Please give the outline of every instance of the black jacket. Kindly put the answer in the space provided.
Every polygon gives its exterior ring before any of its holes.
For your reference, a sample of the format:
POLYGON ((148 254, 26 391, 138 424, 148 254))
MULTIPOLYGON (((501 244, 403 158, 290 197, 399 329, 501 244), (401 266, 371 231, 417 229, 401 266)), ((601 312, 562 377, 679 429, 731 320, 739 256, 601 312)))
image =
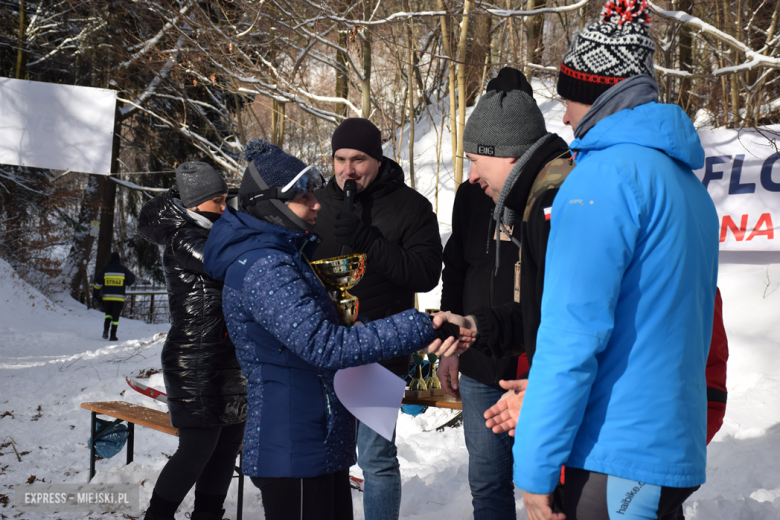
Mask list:
MULTIPOLYGON (((380 234, 367 251, 355 251, 347 246, 343 254, 367 253, 366 271, 363 279, 349 293, 359 298, 359 315, 370 320, 380 319, 415 307, 415 292, 428 292, 437 286, 442 266, 442 249, 437 219, 430 203, 426 198, 404 184, 404 174, 400 166, 389 158, 384 157, 377 178, 363 191, 356 194, 354 211, 363 222, 373 227, 380 234)), ((344 193, 333 178, 324 188, 314 192, 322 207, 317 218, 315 233, 324 239, 315 254, 313 260, 340 256, 341 245, 333 239, 333 228, 336 216, 344 210, 344 193)), ((380 363, 401 377, 409 371, 409 356, 401 356, 380 363)))
MULTIPOLYGON (((513 301, 514 266, 519 257, 519 249, 510 241, 501 241, 499 246, 500 268, 495 277, 495 223, 492 216, 495 205, 490 197, 486 196, 480 186, 467 183, 460 184, 455 197, 452 215, 452 233, 445 246, 443 258, 441 309, 461 315, 471 314, 476 308, 497 306, 513 301)), ((460 373, 487 385, 496 385, 500 379, 516 379, 517 357, 499 358, 488 356, 476 349, 469 349, 460 356, 460 373)), ((519 238, 520 230, 518 225, 515 229, 519 238)))
POLYGON ((211 220, 202 215, 194 216, 179 201, 177 192, 170 190, 145 204, 139 217, 139 231, 147 239, 165 247, 163 259, 172 325, 162 352, 162 365, 172 426, 177 427, 205 427, 235 424, 246 421, 246 381, 242 374, 233 344, 228 336, 222 309, 222 284, 205 274, 203 264, 203 249, 211 228, 211 220))
MULTIPOLYGON (((522 257, 521 286, 521 303, 512 302, 498 307, 482 307, 472 312, 476 319, 479 334, 474 347, 486 354, 499 358, 526 352, 530 365, 535 352, 536 338, 541 319, 541 304, 544 282, 545 259, 550 228, 550 221, 545 219, 544 208, 551 207, 558 188, 544 189, 533 202, 528 217, 523 219, 521 227, 522 257)), ((518 219, 524 214, 534 181, 543 168, 557 158, 565 157, 554 168, 559 168, 567 173, 571 167, 567 143, 557 136, 537 150, 528 162, 506 198, 505 206, 517 212, 518 219)))
POLYGON ((102 288, 102 300, 105 302, 125 302, 126 287, 133 285, 135 281, 135 277, 133 273, 122 264, 118 253, 113 252, 107 265, 99 272, 94 276, 93 297, 98 298, 98 293, 102 288))

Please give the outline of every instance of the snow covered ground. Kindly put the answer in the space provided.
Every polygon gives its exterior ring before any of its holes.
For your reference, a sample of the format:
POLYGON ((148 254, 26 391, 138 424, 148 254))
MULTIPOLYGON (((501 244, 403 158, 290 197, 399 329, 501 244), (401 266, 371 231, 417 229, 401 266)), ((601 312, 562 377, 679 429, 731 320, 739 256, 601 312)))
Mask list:
MULTIPOLYGON (((20 513, 14 509, 14 485, 28 482, 85 483, 88 477, 89 412, 80 408, 82 402, 120 400, 164 410, 163 406, 129 389, 123 379, 157 368, 167 326, 122 319, 118 330, 119 342, 100 340, 104 315, 67 299, 56 304, 19 279, 5 262, 0 261, 0 518, 48 519, 127 518, 119 514, 62 514, 20 513), (22 458, 18 462, 13 446, 22 458)), ((779 255, 722 254, 719 282, 724 302, 724 317, 731 350, 728 377, 729 400, 724 426, 708 448, 708 482, 686 502, 686 518, 700 520, 777 520, 780 516, 780 277, 779 255)), ((462 428, 433 429, 446 420, 448 411, 431 410, 417 417, 400 415, 397 434, 403 484, 402 519, 472 519, 467 473, 467 458, 462 428)), ((157 475, 177 445, 175 437, 140 427, 136 431, 134 463, 124 466, 125 454, 97 462, 95 483, 139 483, 141 508, 148 504, 157 475)), ((448 238, 454 194, 448 132, 442 132, 440 113, 432 109, 432 118, 418 124, 415 159, 417 188, 435 203, 436 141, 444 143, 439 161, 439 218, 443 240, 448 238), (430 121, 438 125, 438 136, 430 121)), ((571 131, 560 126, 562 109, 558 101, 544 99, 543 86, 537 84, 537 97, 552 130, 571 140, 571 131)), ((264 517, 258 491, 246 480, 243 518, 260 519, 264 517)), ((419 297, 420 308, 439 307, 440 290, 419 297)), ((233 481, 226 504, 227 518, 235 518, 237 486, 233 481)), ((355 519, 364 518, 360 493, 353 491, 355 519)), ((183 520, 194 500, 190 493, 176 517, 183 520)), ((151 386, 164 387, 160 373, 143 380, 151 386)), ((518 519, 527 519, 518 491, 517 500, 518 519)))
MULTIPOLYGON (((54 304, 15 276, 7 264, 0 261, 0 444, 0 504, 7 496, 8 504, 0 507, 0 515, 11 518, 85 518, 83 513, 56 514, 20 513, 13 510, 13 485, 30 481, 52 483, 85 483, 88 477, 89 412, 80 408, 82 401, 122 400, 164 410, 163 406, 129 389, 123 377, 158 367, 166 326, 121 319, 117 344, 100 339, 102 314, 73 303, 54 304), (19 463, 10 444, 12 438, 22 459, 19 463)), ((689 520, 776 520, 780 513, 780 366, 780 264, 763 265, 721 264, 720 283, 724 301, 724 315, 731 353, 728 378, 729 400, 725 424, 708 449, 708 482, 685 504, 689 520)), ((467 478, 467 459, 462 428, 446 428, 443 432, 429 431, 446 419, 443 411, 431 410, 415 418, 401 414, 397 434, 403 482, 402 519, 472 519, 467 478)), ((135 461, 126 467, 124 452, 111 459, 98 461, 95 483, 140 483, 142 508, 148 503, 156 477, 167 459, 176 449, 176 438, 144 428, 136 428, 135 461)), ((264 518, 257 490, 247 480, 244 507, 245 518, 264 518)), ((237 488, 234 481, 225 507, 234 519, 237 488)), ((361 496, 354 490, 356 520, 363 518, 361 496)), ((176 518, 184 519, 194 500, 190 494, 176 518)), ((151 386, 163 387, 162 376, 156 373, 147 380, 151 386)), ((526 519, 518 492, 518 519, 526 519)), ((120 515, 95 515, 91 518, 124 518, 120 515)))

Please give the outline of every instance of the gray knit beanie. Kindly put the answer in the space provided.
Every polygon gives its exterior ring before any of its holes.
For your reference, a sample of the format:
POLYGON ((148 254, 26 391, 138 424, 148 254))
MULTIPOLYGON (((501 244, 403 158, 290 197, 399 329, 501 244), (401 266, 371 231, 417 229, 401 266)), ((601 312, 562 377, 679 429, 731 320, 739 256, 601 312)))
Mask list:
POLYGON ((176 170, 176 182, 182 203, 186 208, 193 208, 215 197, 228 193, 228 187, 221 174, 205 163, 192 161, 181 164, 176 170))
POLYGON ((467 121, 463 136, 463 148, 465 153, 501 157, 520 157, 537 141, 547 133, 544 118, 533 97, 533 92, 526 78, 519 70, 506 67, 499 72, 498 76, 488 83, 486 93, 480 100, 467 121))

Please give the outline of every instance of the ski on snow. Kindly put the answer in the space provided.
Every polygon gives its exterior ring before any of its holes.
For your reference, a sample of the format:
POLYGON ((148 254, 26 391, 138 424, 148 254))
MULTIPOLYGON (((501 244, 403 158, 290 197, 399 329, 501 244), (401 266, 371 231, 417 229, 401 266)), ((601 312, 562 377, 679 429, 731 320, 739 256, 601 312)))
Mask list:
POLYGON ((156 400, 167 404, 167 394, 159 390, 145 385, 135 380, 126 377, 126 380, 129 386, 140 393, 146 396, 156 400))

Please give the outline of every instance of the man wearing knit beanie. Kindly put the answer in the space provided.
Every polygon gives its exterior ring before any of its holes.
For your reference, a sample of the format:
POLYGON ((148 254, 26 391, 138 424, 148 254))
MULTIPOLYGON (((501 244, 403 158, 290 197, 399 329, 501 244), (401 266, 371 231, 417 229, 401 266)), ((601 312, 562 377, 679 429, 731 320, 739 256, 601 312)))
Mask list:
MULTIPOLYGON (((349 291, 360 299, 360 315, 373 321, 415 307, 415 293, 431 291, 439 282, 442 250, 437 219, 429 200, 404 184, 404 172, 397 163, 383 155, 380 130, 369 120, 360 118, 347 118, 337 127, 332 136, 334 176, 326 186, 314 193, 322 205, 314 232, 324 239, 314 256, 314 260, 361 252, 367 255, 366 273, 359 284, 349 291)), ((401 482, 395 442, 389 442, 364 424, 359 422, 357 439, 359 464, 364 474, 364 510, 366 520, 399 519, 401 498, 401 482)), ((401 378, 408 373, 410 362, 409 356, 404 355, 380 363, 401 378)))
POLYGON ((465 441, 469 454, 469 478, 475 520, 516 518, 512 465, 512 439, 507 431, 497 435, 485 428, 483 413, 507 392, 498 381, 527 377, 528 361, 532 360, 539 319, 544 277, 544 261, 550 226, 545 214, 571 167, 567 144, 559 136, 547 132, 544 119, 534 99, 532 87, 520 70, 504 68, 487 84, 487 90, 467 121, 464 133, 464 151, 471 162, 469 182, 458 187, 452 217, 452 234, 445 248, 441 309, 447 312, 436 317, 478 331, 477 343, 459 357, 441 358, 438 376, 449 395, 462 398, 465 441))
MULTIPOLYGON (((704 152, 692 123, 679 106, 658 104, 652 64, 653 46, 648 33, 646 1, 618 0, 607 3, 599 21, 585 26, 564 58, 557 87, 568 106, 564 121, 573 126, 576 139, 570 144, 577 163, 550 209, 551 230, 546 258, 546 282, 534 361, 519 417, 504 424, 499 416, 487 422, 496 431, 515 427, 514 482, 523 491, 529 518, 564 518, 548 507, 563 464, 566 468, 564 515, 581 520, 612 518, 659 518, 678 507, 705 480, 707 403, 705 369, 713 323, 718 251, 718 218, 710 196, 692 171, 704 166, 704 152)), ((486 415, 497 413, 508 403, 500 403, 486 415)))

